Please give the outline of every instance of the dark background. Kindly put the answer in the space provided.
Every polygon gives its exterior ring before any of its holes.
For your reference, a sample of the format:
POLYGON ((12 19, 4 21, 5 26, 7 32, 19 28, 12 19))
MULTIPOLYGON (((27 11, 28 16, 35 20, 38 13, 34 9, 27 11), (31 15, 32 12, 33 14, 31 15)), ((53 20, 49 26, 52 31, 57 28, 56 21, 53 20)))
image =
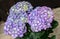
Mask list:
POLYGON ((13 5, 20 1, 27 1, 31 3, 34 7, 39 6, 48 6, 52 8, 53 9, 59 7, 60 7, 60 0, 0 0, 0 22, 1 20, 5 21, 8 15, 8 13, 7 13, 12 5, 13 5))

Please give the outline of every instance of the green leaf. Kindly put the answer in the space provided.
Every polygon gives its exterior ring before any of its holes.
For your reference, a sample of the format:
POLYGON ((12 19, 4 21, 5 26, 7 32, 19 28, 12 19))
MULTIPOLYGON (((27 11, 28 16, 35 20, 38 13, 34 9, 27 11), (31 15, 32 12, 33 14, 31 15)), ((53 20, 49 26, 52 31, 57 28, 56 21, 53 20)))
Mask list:
POLYGON ((32 32, 29 24, 27 23, 25 23, 25 24, 27 28, 27 32, 32 32))
POLYGON ((56 39, 56 36, 54 35, 50 38, 52 39, 56 39))
POLYGON ((48 39, 49 34, 53 32, 51 28, 48 29, 44 31, 46 32, 41 36, 41 39, 48 39))
POLYGON ((23 35, 25 36, 21 39, 29 39, 29 37, 31 33, 32 32, 27 32, 23 35))
POLYGON ((41 31, 39 32, 31 32, 30 37, 30 38, 35 39, 40 39, 41 36, 44 35, 45 31, 41 31))
POLYGON ((20 37, 16 37, 15 39, 22 39, 20 37))
POLYGON ((52 29, 56 28, 58 26, 58 22, 55 20, 53 20, 52 24, 51 22, 52 28, 52 29))

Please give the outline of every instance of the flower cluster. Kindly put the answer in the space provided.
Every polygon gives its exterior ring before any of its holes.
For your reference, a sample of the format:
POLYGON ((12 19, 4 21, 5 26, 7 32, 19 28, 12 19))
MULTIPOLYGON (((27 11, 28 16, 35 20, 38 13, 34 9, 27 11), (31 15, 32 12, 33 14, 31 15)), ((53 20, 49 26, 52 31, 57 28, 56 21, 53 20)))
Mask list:
POLYGON ((25 11, 29 12, 32 11, 33 7, 29 2, 23 1, 21 2, 19 2, 12 6, 10 10, 10 13, 18 13, 27 12, 25 11))
POLYGON ((46 30, 46 29, 51 27, 50 23, 52 22, 53 18, 53 14, 52 10, 48 7, 42 6, 44 7, 37 7, 30 13, 32 14, 29 14, 28 18, 28 22, 31 26, 31 29, 33 32, 37 32, 42 30, 42 29, 46 30))
POLYGON ((5 21, 4 32, 5 34, 10 35, 15 38, 18 37, 23 37, 24 35, 24 33, 28 32, 26 31, 27 29, 25 25, 25 23, 28 23, 30 26, 32 31, 34 32, 38 32, 42 30, 46 30, 47 28, 51 28, 51 25, 50 24, 53 20, 53 13, 51 9, 51 8, 45 6, 41 7, 40 6, 35 8, 34 10, 33 7, 30 3, 23 1, 24 2, 19 2, 12 6, 9 11, 9 16, 7 18, 6 23, 5 21), (28 14, 29 13, 31 14, 28 14))
POLYGON ((5 24, 4 29, 4 33, 8 35, 10 35, 15 38, 19 36, 19 37, 23 37, 23 34, 26 33, 26 27, 24 23, 20 21, 17 22, 19 23, 16 23, 11 21, 7 21, 5 24))

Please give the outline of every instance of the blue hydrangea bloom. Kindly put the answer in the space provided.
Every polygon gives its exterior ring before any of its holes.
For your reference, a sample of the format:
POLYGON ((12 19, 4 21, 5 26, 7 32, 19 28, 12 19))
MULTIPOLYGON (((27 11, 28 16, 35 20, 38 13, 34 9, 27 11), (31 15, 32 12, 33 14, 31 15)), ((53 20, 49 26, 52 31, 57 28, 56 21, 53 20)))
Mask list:
POLYGON ((13 14, 15 13, 9 14, 9 15, 7 19, 8 20, 12 20, 13 21, 17 19, 20 20, 25 23, 26 21, 27 23, 27 16, 28 16, 26 12, 21 12, 23 13, 17 13, 13 14))
POLYGON ((46 29, 51 27, 50 23, 52 22, 53 18, 53 13, 51 9, 51 8, 44 6, 42 7, 37 7, 29 14, 28 18, 28 22, 31 26, 31 30, 34 32, 37 32, 43 30, 43 29, 46 30, 46 29))
POLYGON ((27 11, 29 13, 31 10, 32 12, 33 7, 29 2, 23 1, 21 2, 19 2, 12 6, 10 10, 10 13, 14 13, 25 12, 27 11))

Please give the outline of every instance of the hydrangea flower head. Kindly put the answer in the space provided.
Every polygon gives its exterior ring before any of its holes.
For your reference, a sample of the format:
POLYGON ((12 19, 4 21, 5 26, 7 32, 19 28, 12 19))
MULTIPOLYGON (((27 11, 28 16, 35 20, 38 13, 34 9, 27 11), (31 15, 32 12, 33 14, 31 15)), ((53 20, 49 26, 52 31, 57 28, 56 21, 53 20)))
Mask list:
POLYGON ((26 34, 26 28, 25 24, 27 21, 27 14, 25 13, 20 13, 12 14, 13 13, 9 14, 9 16, 7 18, 6 23, 5 21, 4 32, 5 34, 10 35, 15 38, 18 37, 23 37, 24 35, 25 32, 26 34))
POLYGON ((50 23, 52 22, 53 18, 53 14, 52 10, 48 7, 42 6, 44 7, 37 7, 29 14, 28 18, 28 22, 31 26, 31 30, 34 32, 37 32, 43 30, 43 29, 46 30, 46 29, 51 27, 50 23))
POLYGON ((20 2, 19 2, 12 6, 10 10, 10 13, 16 12, 14 13, 22 12, 26 12, 26 11, 30 12, 33 8, 33 7, 29 2, 24 1, 20 2))
MULTIPOLYGON (((21 20, 15 19, 14 21, 10 20, 8 20, 5 22, 4 31, 5 34, 10 35, 14 38, 19 37, 23 37, 24 35, 25 32, 26 34, 26 26, 25 25, 21 20)), ((9 18, 8 17, 8 19, 9 19, 9 18)))

